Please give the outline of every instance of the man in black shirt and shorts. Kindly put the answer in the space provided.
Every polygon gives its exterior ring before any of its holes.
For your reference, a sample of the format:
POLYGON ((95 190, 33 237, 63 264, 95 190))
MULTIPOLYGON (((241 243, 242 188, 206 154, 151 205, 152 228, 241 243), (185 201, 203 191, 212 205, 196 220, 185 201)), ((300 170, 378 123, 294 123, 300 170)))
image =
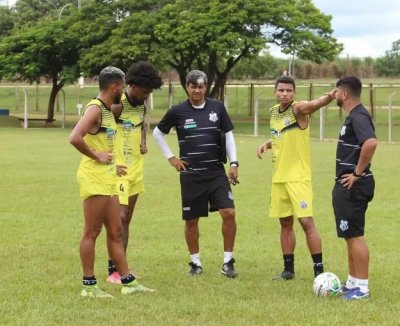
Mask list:
POLYGON ((332 194, 332 200, 336 221, 337 236, 343 238, 347 241, 349 271, 347 281, 342 287, 343 299, 350 300, 369 298, 368 280, 369 252, 364 236, 365 215, 369 202, 373 199, 375 185, 374 178, 370 169, 371 161, 377 145, 375 131, 371 116, 360 100, 362 85, 358 77, 350 76, 339 79, 336 85, 336 95, 337 105, 345 110, 347 117, 340 131, 336 157, 336 180, 332 194))
POLYGON ((184 102, 171 108, 155 128, 153 134, 155 140, 170 163, 180 174, 182 209, 182 217, 185 222, 185 238, 191 257, 189 276, 200 275, 203 271, 200 259, 199 248, 199 230, 198 226, 199 218, 208 216, 208 212, 219 211, 222 218, 222 231, 224 242, 224 258, 221 273, 230 278, 234 278, 238 275, 234 268, 233 250, 236 232, 236 227, 234 203, 230 183, 236 184, 238 175, 238 162, 236 156, 236 147, 232 131, 233 125, 222 102, 205 98, 207 86, 207 76, 203 71, 193 70, 186 76, 186 88, 189 98, 184 102), (172 153, 164 137, 174 126, 176 130, 180 151, 179 159, 172 153), (230 167, 227 177, 223 163, 228 155, 230 162, 230 167))

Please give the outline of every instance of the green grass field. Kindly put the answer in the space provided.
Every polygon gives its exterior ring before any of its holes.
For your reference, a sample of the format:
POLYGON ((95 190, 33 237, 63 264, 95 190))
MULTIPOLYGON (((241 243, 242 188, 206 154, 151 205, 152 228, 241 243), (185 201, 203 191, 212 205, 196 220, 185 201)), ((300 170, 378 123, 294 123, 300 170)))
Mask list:
MULTIPOLYGON (((282 270, 278 221, 268 218, 268 208, 271 170, 270 155, 261 160, 256 159, 255 150, 262 139, 248 136, 236 136, 240 168, 240 184, 234 188, 237 211, 238 231, 235 252, 236 268, 240 274, 238 279, 227 279, 220 274, 222 259, 222 241, 219 216, 215 213, 200 222, 201 250, 204 273, 200 278, 187 278, 189 259, 183 235, 183 223, 180 218, 180 196, 177 173, 171 168, 150 139, 145 171, 146 193, 140 197, 131 228, 131 239, 128 251, 128 260, 141 277, 142 283, 157 290, 155 294, 140 294, 129 297, 120 295, 119 288, 105 283, 107 260, 104 230, 97 242, 96 273, 100 286, 115 296, 110 300, 92 300, 80 297, 82 275, 78 247, 83 226, 82 209, 74 176, 81 156, 68 142, 69 129, 24 129, 0 127, 0 249, 0 325, 344 325, 399 325, 398 266, 398 190, 400 150, 398 145, 379 144, 373 163, 377 183, 375 198, 368 211, 366 233, 371 255, 370 281, 371 299, 359 302, 344 302, 336 298, 321 299, 315 297, 312 291, 312 264, 300 226, 296 225, 297 240, 296 259, 296 280, 287 282, 272 281, 271 277, 282 270)), ((336 238, 331 200, 334 171, 335 142, 312 142, 312 150, 315 221, 323 239, 325 269, 335 273, 343 280, 347 275, 345 242, 336 238)), ((172 135, 167 140, 176 147, 176 139, 172 135)))

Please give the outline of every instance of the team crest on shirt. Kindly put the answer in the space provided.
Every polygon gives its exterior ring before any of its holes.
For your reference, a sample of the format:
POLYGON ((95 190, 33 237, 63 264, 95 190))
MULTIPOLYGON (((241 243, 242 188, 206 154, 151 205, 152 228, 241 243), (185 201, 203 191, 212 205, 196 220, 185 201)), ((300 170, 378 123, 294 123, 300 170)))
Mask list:
POLYGON ((283 122, 284 126, 286 127, 290 125, 290 119, 289 118, 285 118, 283 122))
POLYGON ((347 220, 341 220, 340 223, 339 227, 343 232, 347 230, 348 230, 349 227, 348 222, 347 220))
POLYGON ((306 201, 305 200, 301 200, 299 204, 300 208, 305 209, 309 206, 308 205, 306 201))
POLYGON ((218 119, 217 112, 216 114, 213 110, 209 115, 209 120, 215 123, 218 119))
POLYGON ((346 131, 346 126, 342 126, 341 131, 340 129, 340 134, 341 136, 345 135, 346 131))

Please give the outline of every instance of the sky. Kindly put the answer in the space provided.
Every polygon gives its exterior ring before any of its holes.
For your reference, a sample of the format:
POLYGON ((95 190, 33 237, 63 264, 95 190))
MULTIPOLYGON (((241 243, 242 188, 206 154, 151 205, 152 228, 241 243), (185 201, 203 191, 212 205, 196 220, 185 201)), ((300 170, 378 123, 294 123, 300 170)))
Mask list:
MULTIPOLYGON (((340 43, 344 44, 344 49, 341 55, 343 57, 376 57, 383 56, 386 50, 390 50, 394 41, 400 39, 400 0, 312 0, 316 7, 326 14, 332 15, 332 26, 334 31, 333 36, 337 38, 340 43)), ((271 54, 275 56, 286 57, 280 52, 278 47, 270 47, 271 54)), ((9 5, 14 4, 16 0, 8 0, 9 5)))
MULTIPOLYGON (((322 12, 332 16, 331 24, 334 31, 333 35, 337 40, 345 46, 340 56, 343 57, 377 57, 385 55, 385 51, 390 50, 393 42, 400 39, 400 1, 396 0, 313 0, 314 5, 322 12)), ((275 56, 285 57, 285 55, 281 54, 278 47, 271 48, 271 53, 275 56)))

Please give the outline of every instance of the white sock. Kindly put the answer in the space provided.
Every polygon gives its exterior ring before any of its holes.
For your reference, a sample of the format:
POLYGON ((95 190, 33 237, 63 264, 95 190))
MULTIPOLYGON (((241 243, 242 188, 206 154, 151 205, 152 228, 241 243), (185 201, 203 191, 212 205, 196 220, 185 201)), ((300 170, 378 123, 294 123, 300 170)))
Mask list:
POLYGON ((200 253, 197 253, 189 256, 191 256, 191 261, 198 266, 201 266, 200 255, 200 253))
POLYGON ((356 279, 356 286, 360 288, 360 291, 364 293, 368 293, 369 292, 368 285, 368 279, 356 279))
POLYGON ((346 287, 349 289, 353 289, 351 288, 357 287, 357 279, 353 277, 349 274, 346 282, 346 287))
POLYGON ((233 252, 224 252, 224 263, 226 263, 230 261, 233 257, 233 252))

